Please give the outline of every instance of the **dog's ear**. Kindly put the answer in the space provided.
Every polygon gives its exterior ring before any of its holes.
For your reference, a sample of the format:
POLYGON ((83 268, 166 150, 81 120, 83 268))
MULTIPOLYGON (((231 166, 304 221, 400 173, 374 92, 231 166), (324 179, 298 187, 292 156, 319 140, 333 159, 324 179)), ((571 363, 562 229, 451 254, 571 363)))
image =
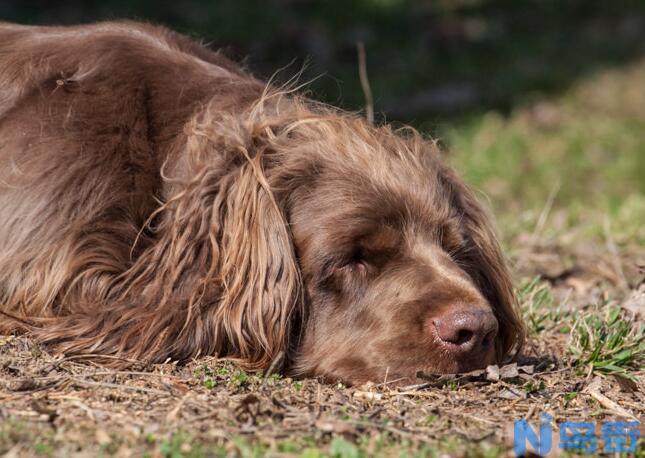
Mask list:
POLYGON ((218 277, 221 282, 221 295, 212 318, 227 342, 232 353, 240 358, 247 366, 266 367, 287 347, 294 316, 301 316, 295 309, 299 304, 300 278, 290 234, 281 207, 275 199, 263 172, 263 153, 258 151, 252 154, 243 151, 245 162, 222 179, 220 183, 222 198, 217 204, 214 226, 219 225, 218 237, 218 277))
POLYGON ((467 245, 463 251, 463 263, 465 268, 478 285, 491 305, 500 325, 497 342, 497 353, 500 360, 512 352, 518 352, 524 343, 525 333, 525 328, 513 288, 512 279, 507 264, 491 222, 492 218, 477 199, 472 190, 457 177, 452 170, 445 169, 442 174, 441 178, 450 190, 452 204, 461 210, 462 225, 467 245))
POLYGON ((221 172, 212 191, 213 198, 209 231, 211 263, 201 281, 213 283, 204 287, 206 291, 215 291, 216 296, 208 310, 202 316, 219 344, 214 350, 220 354, 231 356, 250 369, 266 368, 283 352, 287 351, 294 321, 302 316, 301 284, 300 275, 291 236, 281 203, 277 201, 267 178, 267 162, 273 170, 278 167, 271 141, 273 137, 272 127, 251 117, 230 117, 223 119, 208 119, 195 127, 188 155, 198 162, 205 158, 216 158, 217 168, 221 172))
POLYGON ((217 355, 234 359, 248 369, 266 368, 289 350, 289 339, 298 329, 297 320, 302 317, 301 280, 289 229, 279 202, 274 197, 264 169, 268 161, 274 169, 279 168, 279 161, 271 151, 271 132, 256 122, 233 116, 223 119, 212 116, 206 111, 203 119, 198 117, 187 128, 186 144, 163 172, 166 200, 150 218, 141 254, 130 269, 121 276, 119 284, 108 300, 95 306, 96 313, 53 318, 34 332, 39 340, 55 344, 63 352, 112 354, 158 362, 168 359, 185 360, 202 355, 217 355))

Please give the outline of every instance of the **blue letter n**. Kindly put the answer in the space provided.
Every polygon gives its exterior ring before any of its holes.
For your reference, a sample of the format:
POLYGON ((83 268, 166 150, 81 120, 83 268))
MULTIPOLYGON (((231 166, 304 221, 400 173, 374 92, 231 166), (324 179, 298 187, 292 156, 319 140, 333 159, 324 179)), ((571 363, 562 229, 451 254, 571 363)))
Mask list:
POLYGON ((526 455, 526 440, 530 443, 535 453, 544 456, 551 450, 552 444, 552 429, 551 424, 552 418, 548 413, 540 414, 539 435, 532 429, 527 420, 516 420, 514 423, 514 451, 517 457, 526 455))

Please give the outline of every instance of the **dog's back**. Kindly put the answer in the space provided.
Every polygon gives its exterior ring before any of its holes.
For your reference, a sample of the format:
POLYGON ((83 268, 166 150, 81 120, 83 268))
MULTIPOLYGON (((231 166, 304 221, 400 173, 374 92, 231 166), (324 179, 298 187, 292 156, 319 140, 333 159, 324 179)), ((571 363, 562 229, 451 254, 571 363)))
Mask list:
MULTIPOLYGON (((71 313, 107 296, 114 281, 137 258, 131 249, 144 222, 158 205, 156 198, 165 194, 159 170, 182 133, 183 126, 198 107, 214 98, 223 106, 242 106, 262 92, 261 84, 247 76, 225 58, 174 32, 144 24, 126 22, 70 27, 31 27, 0 23, 0 226, 0 307, 6 312, 23 316, 45 316, 71 313)), ((145 248, 145 237, 141 238, 138 248, 145 248)))

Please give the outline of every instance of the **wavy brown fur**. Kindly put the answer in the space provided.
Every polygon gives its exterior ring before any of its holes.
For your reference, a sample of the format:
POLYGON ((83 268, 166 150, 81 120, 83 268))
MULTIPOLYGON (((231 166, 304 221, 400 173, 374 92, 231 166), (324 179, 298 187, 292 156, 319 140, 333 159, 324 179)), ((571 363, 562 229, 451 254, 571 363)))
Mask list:
POLYGON ((480 365, 486 358, 479 354, 460 361, 419 330, 418 348, 391 343, 415 336, 417 322, 468 302, 480 311, 492 310, 499 324, 497 358, 522 345, 523 331, 506 266, 486 215, 467 187, 440 161, 435 147, 410 129, 394 133, 388 126, 372 127, 362 119, 261 84, 221 56, 165 29, 134 23, 107 23, 67 28, 0 25, 0 221, 0 332, 26 331, 55 350, 70 354, 106 354, 151 361, 186 360, 203 354, 231 357, 250 369, 266 368, 284 351, 295 373, 353 380, 375 379, 390 371, 409 377, 417 368, 445 371, 480 365), (394 249, 377 248, 378 257, 349 272, 347 257, 364 238, 386 226, 398 228, 392 233, 394 249), (398 285, 411 297, 390 318, 379 298, 398 285), (418 255, 443 246, 436 261, 418 255), (362 355, 371 338, 376 356, 362 355), (438 297, 449 298, 427 310, 438 297))

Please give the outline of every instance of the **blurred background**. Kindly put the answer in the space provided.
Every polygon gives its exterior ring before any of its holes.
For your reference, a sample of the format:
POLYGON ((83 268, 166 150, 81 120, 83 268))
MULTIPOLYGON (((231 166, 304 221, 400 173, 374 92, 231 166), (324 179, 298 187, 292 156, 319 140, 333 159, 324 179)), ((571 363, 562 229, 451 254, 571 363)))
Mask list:
POLYGON ((446 155, 463 176, 489 199, 508 248, 519 249, 528 243, 571 245, 593 239, 625 250, 645 245, 645 1, 639 0, 337 0, 319 1, 297 0, 176 0, 169 3, 149 0, 0 0, 0 19, 32 24, 69 24, 107 19, 133 18, 167 25, 220 49, 263 79, 282 68, 277 80, 286 80, 304 67, 303 80, 313 80, 309 86, 310 96, 350 110, 364 109, 365 99, 359 80, 357 43, 364 43, 377 120, 409 124, 440 140, 446 155))

